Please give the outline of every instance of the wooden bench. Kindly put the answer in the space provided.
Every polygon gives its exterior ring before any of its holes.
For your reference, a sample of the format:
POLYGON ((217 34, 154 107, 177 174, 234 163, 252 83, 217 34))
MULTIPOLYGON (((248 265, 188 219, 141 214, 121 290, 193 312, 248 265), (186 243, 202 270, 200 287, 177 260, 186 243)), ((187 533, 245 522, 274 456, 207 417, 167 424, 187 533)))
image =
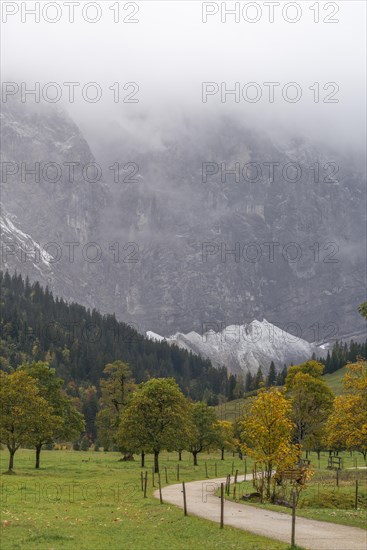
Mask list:
POLYGON ((335 469, 339 470, 343 468, 343 462, 341 457, 333 456, 329 456, 328 460, 328 464, 327 468, 330 469, 335 469))
POLYGON ((305 470, 301 468, 294 468, 296 469, 291 469, 282 471, 275 474, 275 478, 277 482, 279 485, 285 480, 295 481, 300 484, 303 484, 305 480, 305 470))

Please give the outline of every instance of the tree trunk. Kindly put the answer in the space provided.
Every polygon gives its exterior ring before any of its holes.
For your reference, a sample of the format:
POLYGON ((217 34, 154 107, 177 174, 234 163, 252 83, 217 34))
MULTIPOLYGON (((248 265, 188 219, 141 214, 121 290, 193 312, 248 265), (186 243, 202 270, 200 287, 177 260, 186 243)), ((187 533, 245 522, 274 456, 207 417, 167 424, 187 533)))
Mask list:
POLYGON ((268 500, 270 498, 271 490, 271 483, 272 469, 272 465, 270 464, 266 472, 266 496, 268 500))
POLYGON ((194 466, 197 466, 198 465, 197 460, 197 451, 193 451, 195 452, 192 452, 194 460, 194 466))
POLYGON ((10 456, 9 459, 9 465, 8 469, 9 471, 13 471, 14 459, 15 450, 11 449, 9 449, 10 456))
POLYGON ((243 455, 241 449, 238 453, 239 455, 239 459, 241 459, 242 461, 243 455))
POLYGON ((222 447, 221 450, 221 460, 224 460, 224 447, 222 447))
POLYGON ((182 450, 178 450, 178 460, 181 461, 182 461, 182 450))
POLYGON ((130 461, 134 460, 133 454, 129 452, 125 452, 123 458, 124 461, 130 461))
POLYGON ((159 473, 159 463, 158 459, 159 455, 159 451, 154 450, 154 471, 155 473, 159 473))
POLYGON ((145 452, 143 451, 141 451, 141 468, 144 468, 145 466, 145 452))
POLYGON ((36 445, 36 459, 35 468, 38 469, 40 468, 40 456, 42 445, 36 445))

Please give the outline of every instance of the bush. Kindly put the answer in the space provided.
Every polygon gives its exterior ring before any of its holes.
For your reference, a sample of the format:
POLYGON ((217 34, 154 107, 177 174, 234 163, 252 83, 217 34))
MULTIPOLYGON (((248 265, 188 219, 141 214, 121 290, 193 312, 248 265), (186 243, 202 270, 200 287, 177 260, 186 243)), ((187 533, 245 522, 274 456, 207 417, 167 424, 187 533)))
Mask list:
POLYGON ((88 451, 90 446, 90 444, 89 439, 85 436, 83 436, 83 437, 80 444, 80 450, 83 451, 88 451))

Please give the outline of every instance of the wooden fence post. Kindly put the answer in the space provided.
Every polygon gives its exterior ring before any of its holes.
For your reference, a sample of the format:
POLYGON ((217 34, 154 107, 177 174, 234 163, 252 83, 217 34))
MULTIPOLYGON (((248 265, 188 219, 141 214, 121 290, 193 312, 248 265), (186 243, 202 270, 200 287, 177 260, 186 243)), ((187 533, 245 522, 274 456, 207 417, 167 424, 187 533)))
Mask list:
POLYGON ((246 480, 247 474, 247 460, 245 457, 245 474, 244 481, 246 480))
POLYGON ((235 475, 234 483, 236 484, 237 483, 238 471, 239 470, 236 470, 235 475))
POLYGON ((179 481, 180 467, 178 463, 177 465, 177 477, 176 475, 177 481, 179 481))
POLYGON ((295 547, 295 533, 296 513, 296 496, 295 491, 293 488, 292 495, 292 522, 291 541, 291 548, 294 549, 295 547))
POLYGON ((159 489, 160 503, 163 504, 162 494, 161 485, 160 473, 158 473, 158 483, 159 489))
POLYGON ((182 489, 183 494, 184 510, 184 515, 187 516, 187 504, 186 497, 185 482, 182 483, 183 491, 182 489))
POLYGON ((148 477, 148 473, 147 469, 145 473, 144 486, 144 498, 147 498, 147 485, 148 477))
POLYGON ((234 474, 234 462, 232 462, 232 477, 234 474))
POLYGON ((166 484, 168 484, 168 480, 167 467, 165 467, 165 478, 166 484))
POLYGON ((144 479, 143 472, 141 472, 140 480, 141 482, 141 491, 143 491, 144 487, 144 479))
POLYGON ((205 462, 205 466, 206 478, 208 478, 208 473, 207 462, 205 462))
POLYGON ((231 476, 232 475, 228 474, 227 479, 227 490, 226 492, 229 497, 230 494, 230 490, 231 476))
POLYGON ((224 525, 224 485, 225 484, 221 483, 221 496, 220 521, 220 528, 222 529, 224 525))
POLYGON ((355 487, 355 508, 357 511, 358 505, 358 480, 356 480, 355 487))

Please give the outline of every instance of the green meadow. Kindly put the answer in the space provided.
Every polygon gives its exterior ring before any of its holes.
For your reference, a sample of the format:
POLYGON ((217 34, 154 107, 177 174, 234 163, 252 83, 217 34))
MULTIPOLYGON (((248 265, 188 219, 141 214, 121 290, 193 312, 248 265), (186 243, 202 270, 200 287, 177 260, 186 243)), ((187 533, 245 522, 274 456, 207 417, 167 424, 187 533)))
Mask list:
MULTIPOLYGON (((182 510, 174 506, 160 503, 153 495, 152 478, 153 456, 147 455, 145 469, 140 468, 139 456, 132 462, 121 462, 119 453, 60 451, 41 451, 41 470, 34 470, 35 451, 21 449, 15 455, 15 475, 6 475, 8 456, 7 451, 1 451, 1 550, 16 549, 75 549, 82 550, 117 549, 186 549, 192 547, 205 550, 215 548, 258 550, 277 550, 288 548, 286 544, 227 527, 221 531, 218 524, 191 516, 185 517, 182 510), (148 471, 148 484, 147 499, 142 495, 140 478, 142 472, 148 471)), ((198 467, 192 466, 192 456, 184 451, 179 473, 180 482, 206 478, 205 461, 209 477, 214 477, 216 462, 218 477, 232 472, 232 461, 235 469, 243 470, 244 463, 237 458, 228 455, 224 461, 219 460, 219 453, 200 454, 198 467)), ((167 468, 168 484, 177 483, 178 453, 164 453, 160 456, 161 480, 165 486, 165 468, 167 468)), ((157 475, 154 482, 157 488, 157 475)))
POLYGON ((343 387, 342 384, 342 379, 344 375, 345 375, 347 371, 346 367, 344 367, 332 373, 323 375, 323 378, 327 383, 335 395, 340 395, 342 392, 343 387))
MULTIPOLYGON (((1 549, 72 549, 96 549, 145 548, 149 546, 154 549, 221 548, 245 548, 251 550, 273 550, 289 548, 286 544, 227 527, 220 531, 219 525, 193 516, 184 517, 183 511, 169 504, 161 504, 152 494, 158 487, 157 475, 152 486, 153 457, 147 454, 144 468, 140 468, 140 456, 131 462, 123 462, 119 453, 60 451, 41 451, 41 470, 34 470, 35 451, 22 449, 15 454, 15 475, 7 475, 8 451, 1 451, 1 549), (148 491, 145 499, 141 488, 141 472, 148 471, 148 491)), ((365 526, 367 511, 366 470, 360 469, 363 464, 362 455, 343 453, 343 469, 340 474, 339 487, 336 487, 336 472, 327 470, 327 453, 322 453, 319 464, 315 452, 310 456, 315 468, 315 476, 301 499, 297 514, 306 517, 361 527, 365 526), (354 489, 357 476, 359 480, 359 494, 358 509, 354 510, 354 489)), ((241 478, 245 472, 250 473, 252 464, 249 459, 241 460, 227 452, 223 462, 217 452, 199 454, 199 466, 193 467, 190 453, 184 452, 180 463, 177 453, 162 453, 160 457, 161 483, 166 486, 166 471, 168 484, 187 481, 225 476, 239 470, 236 498, 253 490, 251 482, 242 483, 241 478)), ((288 512, 288 508, 266 504, 266 508, 288 512)), ((229 498, 233 498, 233 486, 229 498)))

